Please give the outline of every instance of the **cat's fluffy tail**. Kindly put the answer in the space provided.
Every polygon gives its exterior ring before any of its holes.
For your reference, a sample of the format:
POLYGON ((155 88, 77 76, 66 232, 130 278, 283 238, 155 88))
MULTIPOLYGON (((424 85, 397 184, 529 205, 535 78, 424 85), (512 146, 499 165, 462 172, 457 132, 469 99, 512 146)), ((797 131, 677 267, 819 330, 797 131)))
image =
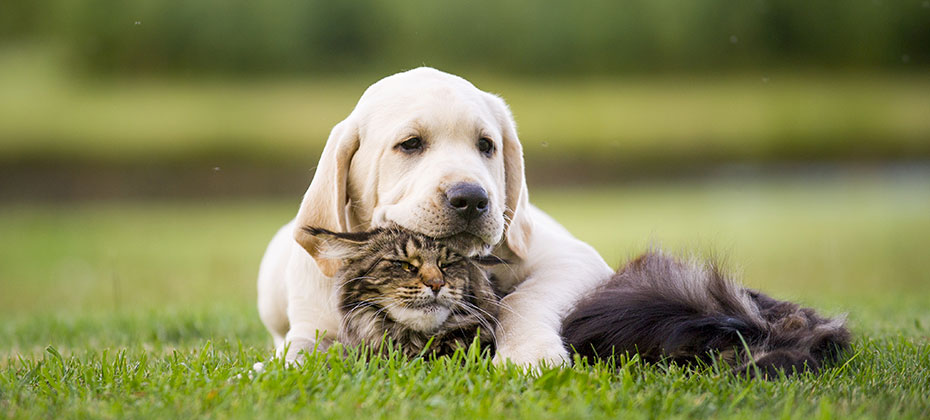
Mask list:
POLYGON ((824 361, 832 359, 849 346, 850 336, 842 319, 834 320, 820 317, 814 311, 789 302, 779 301, 737 285, 715 264, 696 260, 684 261, 657 251, 642 255, 617 272, 607 284, 582 300, 563 322, 563 339, 570 350, 589 358, 607 358, 616 354, 637 353, 645 360, 651 362, 666 359, 684 363, 720 357, 738 371, 750 375, 774 376, 779 369, 787 374, 808 369, 817 371, 824 361))

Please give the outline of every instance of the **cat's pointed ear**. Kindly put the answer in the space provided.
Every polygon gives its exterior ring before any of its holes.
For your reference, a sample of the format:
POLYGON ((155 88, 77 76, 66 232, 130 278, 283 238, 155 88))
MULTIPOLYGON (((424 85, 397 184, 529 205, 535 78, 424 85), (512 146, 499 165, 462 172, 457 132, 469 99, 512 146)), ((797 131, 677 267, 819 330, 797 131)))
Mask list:
POLYGON ((505 260, 493 255, 489 255, 485 256, 477 256, 470 258, 473 262, 480 266, 486 267, 490 267, 502 264, 507 264, 509 263, 505 260))
POLYGON ((312 236, 320 241, 319 252, 318 258, 332 261, 340 264, 345 261, 361 255, 364 251, 364 246, 369 240, 373 232, 335 232, 320 228, 309 226, 305 226, 301 228, 305 233, 312 236))

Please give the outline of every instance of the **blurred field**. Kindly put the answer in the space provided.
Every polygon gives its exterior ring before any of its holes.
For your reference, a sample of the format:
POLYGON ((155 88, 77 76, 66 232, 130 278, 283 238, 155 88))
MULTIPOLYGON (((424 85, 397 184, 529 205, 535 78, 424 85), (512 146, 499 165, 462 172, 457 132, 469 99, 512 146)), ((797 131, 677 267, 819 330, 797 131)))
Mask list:
MULTIPOLYGON (((563 189, 535 189, 530 198, 580 238, 594 245, 613 266, 650 246, 659 245, 673 250, 725 256, 733 267, 743 272, 745 282, 781 296, 819 303, 835 311, 850 311, 855 321, 863 310, 889 309, 895 316, 867 320, 868 326, 901 327, 920 317, 930 327, 926 306, 909 306, 908 302, 930 302, 930 176, 924 171, 896 174, 745 180, 563 189)), ((0 255, 0 313, 5 317, 28 317, 43 314, 106 313, 167 307, 184 308, 223 303, 250 308, 254 299, 254 282, 260 257, 272 233, 296 212, 297 199, 276 201, 152 202, 80 203, 66 208, 39 204, 8 204, 0 207, 0 255)))
MULTIPOLYGON (((549 79, 513 78, 475 73, 462 73, 480 88, 501 94, 510 104, 518 122, 529 162, 573 164, 593 172, 629 166, 669 168, 730 162, 928 159, 930 150, 930 78, 919 74, 751 72, 736 76, 680 76, 549 79)), ((9 164, 53 162, 59 165, 125 165, 158 162, 162 165, 205 162, 311 168, 332 126, 350 112, 360 94, 378 77, 260 79, 248 81, 231 79, 164 77, 100 79, 76 79, 50 54, 8 51, 0 59, 0 161, 9 164)))

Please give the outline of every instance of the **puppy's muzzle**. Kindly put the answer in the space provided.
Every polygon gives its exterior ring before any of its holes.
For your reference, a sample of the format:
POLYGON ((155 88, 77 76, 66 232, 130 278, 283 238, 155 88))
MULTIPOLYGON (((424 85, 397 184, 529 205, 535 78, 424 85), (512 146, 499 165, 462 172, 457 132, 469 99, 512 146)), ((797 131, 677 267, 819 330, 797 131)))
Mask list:
POLYGON ((489 204, 489 198, 486 190, 480 186, 472 183, 466 183, 465 182, 455 184, 446 190, 446 197, 447 203, 455 212, 460 217, 466 221, 471 221, 479 218, 488 212, 489 204))

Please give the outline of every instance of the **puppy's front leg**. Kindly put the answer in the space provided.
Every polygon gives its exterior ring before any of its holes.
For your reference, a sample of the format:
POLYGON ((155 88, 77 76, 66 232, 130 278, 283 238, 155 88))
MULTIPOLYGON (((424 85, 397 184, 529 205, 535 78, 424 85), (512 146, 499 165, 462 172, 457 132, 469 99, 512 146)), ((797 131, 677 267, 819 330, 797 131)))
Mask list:
POLYGON ((508 295, 503 299, 500 320, 500 329, 497 333, 497 351, 494 362, 500 364, 508 360, 519 365, 531 367, 541 364, 558 365, 568 360, 569 355, 561 339, 561 322, 572 306, 585 294, 608 279, 612 274, 612 270, 592 247, 562 232, 546 235, 535 235, 533 248, 530 253, 531 257, 522 263, 519 268, 513 267, 516 275, 522 275, 526 278, 508 295))
POLYGON ((292 255, 287 272, 287 312, 289 328, 284 340, 277 349, 277 357, 284 357, 287 363, 299 362, 300 352, 324 351, 331 345, 339 327, 336 291, 333 281, 320 271, 311 257, 299 249, 292 255))

